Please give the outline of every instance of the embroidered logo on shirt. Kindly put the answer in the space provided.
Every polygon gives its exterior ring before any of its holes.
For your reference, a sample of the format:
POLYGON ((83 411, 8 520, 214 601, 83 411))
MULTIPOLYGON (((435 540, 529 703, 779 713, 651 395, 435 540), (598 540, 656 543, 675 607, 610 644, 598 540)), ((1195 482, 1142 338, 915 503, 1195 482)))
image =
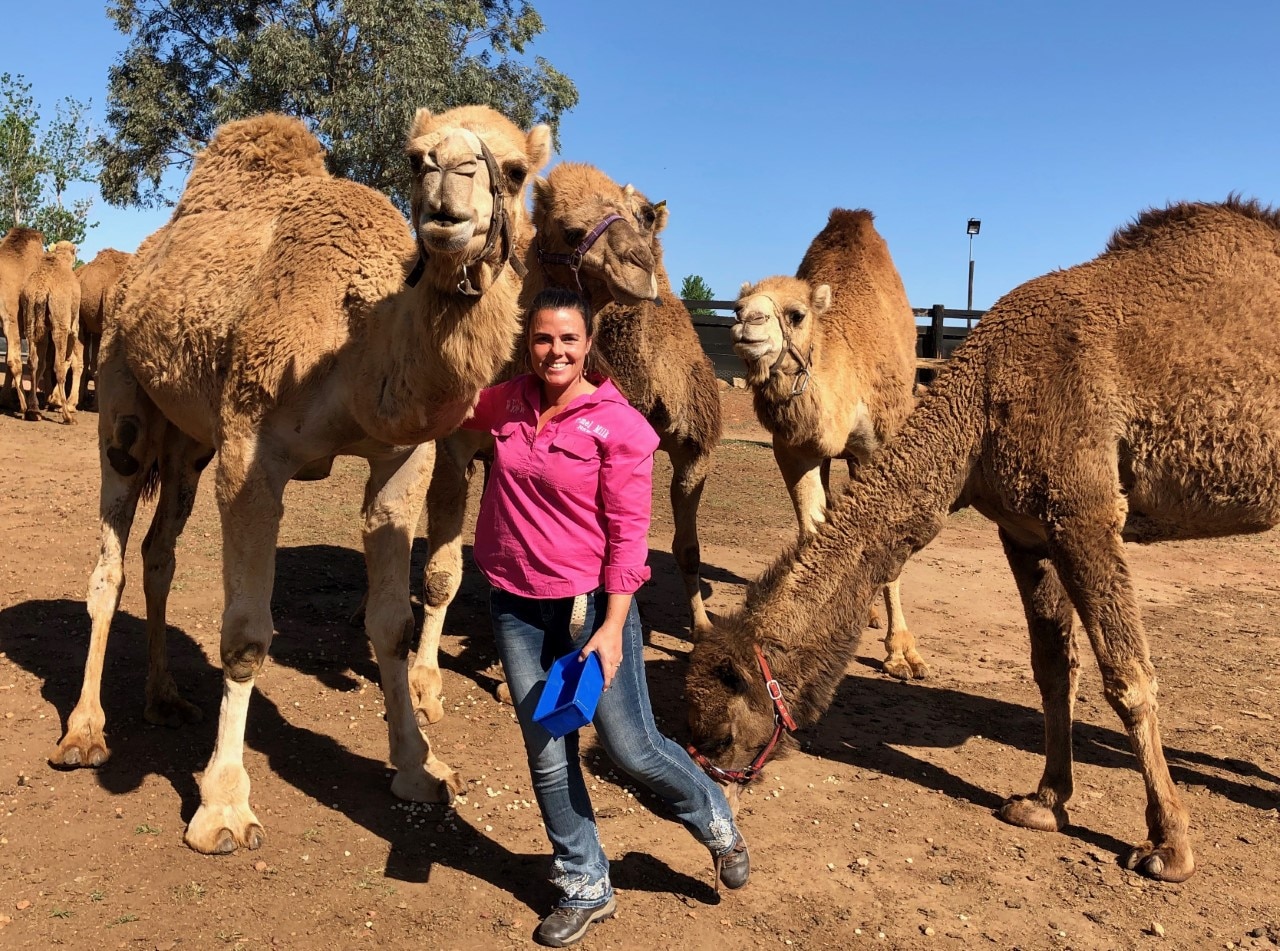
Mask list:
POLYGON ((514 415, 522 413, 524 406, 523 401, 518 398, 509 398, 506 403, 506 410, 508 414, 512 414, 514 415))
POLYGON ((607 438, 609 434, 608 428, 598 424, 586 418, 581 418, 577 421, 579 430, 585 433, 593 434, 602 439, 607 438))

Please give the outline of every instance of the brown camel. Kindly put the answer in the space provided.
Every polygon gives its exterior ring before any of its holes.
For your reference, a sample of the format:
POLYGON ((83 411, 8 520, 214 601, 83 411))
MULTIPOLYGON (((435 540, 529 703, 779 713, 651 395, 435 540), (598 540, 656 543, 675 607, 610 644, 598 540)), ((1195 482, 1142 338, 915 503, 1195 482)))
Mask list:
POLYGON ((85 408, 88 404, 88 385, 96 376, 101 337, 105 323, 109 320, 113 293, 117 283, 135 255, 107 247, 99 252, 92 261, 78 269, 76 273, 80 284, 80 320, 78 342, 83 368, 78 397, 78 407, 85 408))
POLYGON ((44 238, 42 232, 29 228, 17 226, 10 229, 0 241, 0 332, 6 339, 7 385, 13 385, 21 393, 23 374, 23 361, 20 343, 21 334, 18 315, 20 293, 29 275, 42 261, 44 254, 44 238))
MULTIPOLYGON (((794 278, 770 277, 756 284, 744 283, 738 298, 732 335, 735 352, 744 360, 756 414, 762 426, 771 433, 774 455, 796 512, 801 536, 812 534, 823 520, 829 491, 830 459, 845 459, 851 473, 892 437, 913 407, 916 332, 914 316, 897 269, 869 211, 833 209, 826 225, 810 245, 794 278)), ((916 649, 901 606, 899 581, 896 577, 882 589, 887 613, 884 671, 902 679, 926 677, 929 669, 916 649)))
POLYGON ((1199 538, 1265 530, 1280 520, 1280 212, 1232 196, 1222 204, 1186 203, 1148 212, 1114 235, 1098 259, 1027 282, 995 303, 929 390, 893 442, 857 473, 816 534, 796 545, 749 587, 744 608, 693 651, 686 685, 693 742, 717 765, 742 764, 770 739, 775 718, 754 651, 762 649, 800 726, 813 724, 826 709, 845 674, 872 593, 939 532, 949 511, 969 504, 996 522, 1029 621, 1032 666, 1045 711, 1045 768, 1036 792, 1007 800, 1000 815, 1020 827, 1061 830, 1072 791, 1071 726, 1079 670, 1072 624, 1074 608, 1093 647, 1107 698, 1128 732, 1146 786, 1148 838, 1127 856, 1127 866, 1157 879, 1181 882, 1195 869, 1186 810, 1169 775, 1158 730, 1155 676, 1122 542, 1199 538))
MULTIPOLYGON (((522 301, 526 304, 546 285, 579 288, 598 314, 596 345, 614 370, 614 379, 632 403, 650 419, 673 463, 671 496, 676 526, 673 550, 684 579, 695 633, 709 628, 701 594, 696 519, 698 505, 710 462, 710 454, 720 437, 720 404, 712 366, 702 351, 686 310, 672 291, 662 261, 658 236, 668 220, 665 204, 655 205, 631 186, 620 186, 593 166, 563 162, 533 186, 536 244, 530 251, 522 301), (576 272, 566 261, 600 223, 617 214, 622 220, 610 224, 583 254, 576 272), (650 283, 639 286, 635 280, 643 271, 650 283)), ((410 676, 421 726, 443 717, 437 652, 447 610, 462 580, 461 535, 466 506, 469 465, 478 452, 487 452, 493 441, 486 435, 462 430, 441 442, 428 499, 429 558, 424 575, 425 611, 419 649, 410 676)))
POLYGON ((158 479, 160 498, 143 550, 150 656, 147 715, 152 722, 179 722, 198 713, 181 699, 164 664, 165 604, 174 567, 174 546, 193 503, 201 469, 217 454, 216 488, 223 529, 224 608, 221 639, 224 688, 216 745, 200 783, 201 804, 185 832, 188 845, 207 854, 261 846, 265 834, 249 803, 242 753, 250 697, 272 637, 271 592, 284 486, 296 474, 318 477, 339 453, 364 457, 371 467, 364 498, 364 544, 369 591, 366 627, 380 667, 397 797, 446 802, 459 784, 451 769, 435 757, 413 718, 406 661, 414 628, 408 581, 410 547, 434 457, 434 439, 454 429, 510 354, 518 323, 519 280, 509 254, 524 222, 524 184, 549 157, 550 129, 540 125, 527 134, 488 107, 462 107, 437 116, 420 109, 410 131, 406 152, 413 174, 411 209, 417 242, 385 195, 326 173, 320 144, 299 121, 272 114, 226 124, 200 155, 171 221, 145 242, 123 282, 113 323, 106 328, 100 365, 99 424, 102 471, 102 549, 87 595, 92 631, 82 694, 53 760, 57 765, 100 765, 107 757, 99 684, 108 628, 124 584, 122 558, 139 496, 158 479))
POLYGON ((19 324, 21 335, 28 340, 28 361, 32 383, 29 403, 20 385, 18 391, 20 410, 28 420, 41 419, 36 387, 41 379, 41 360, 46 354, 52 362, 47 405, 60 408, 63 424, 74 423, 74 414, 67 388, 67 373, 71 373, 70 393, 77 393, 81 374, 81 363, 76 347, 79 326, 80 286, 74 271, 76 247, 72 242, 60 241, 54 244, 24 283, 19 299, 19 324))

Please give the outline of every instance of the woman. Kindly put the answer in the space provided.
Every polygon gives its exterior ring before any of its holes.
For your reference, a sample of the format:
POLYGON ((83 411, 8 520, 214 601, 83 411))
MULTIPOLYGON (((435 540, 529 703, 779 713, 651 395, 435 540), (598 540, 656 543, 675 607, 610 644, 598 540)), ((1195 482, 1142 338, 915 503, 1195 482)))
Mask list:
POLYGON ((590 308, 573 293, 552 288, 537 295, 526 316, 523 358, 528 373, 483 391, 467 427, 494 433, 495 457, 476 526, 474 558, 492 586, 491 609, 498 650, 522 730, 534 788, 554 854, 552 883, 563 893, 557 908, 541 922, 534 937, 541 944, 560 948, 580 941, 592 923, 613 916, 616 904, 580 763, 577 731, 557 740, 531 718, 552 661, 571 652, 598 653, 606 685, 594 718, 598 738, 613 762, 667 801, 677 816, 712 853, 719 882, 732 889, 744 886, 749 876, 749 856, 721 788, 695 765, 681 747, 658 732, 653 719, 644 672, 642 634, 633 594, 646 581, 653 453, 659 443, 655 432, 609 380, 595 372, 590 308))

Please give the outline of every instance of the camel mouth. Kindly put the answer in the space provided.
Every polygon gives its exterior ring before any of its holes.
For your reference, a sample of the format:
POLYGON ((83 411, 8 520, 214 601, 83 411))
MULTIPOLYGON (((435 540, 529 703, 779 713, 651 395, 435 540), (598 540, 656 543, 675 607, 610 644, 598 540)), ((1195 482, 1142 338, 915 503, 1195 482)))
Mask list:
POLYGON ((776 350, 771 340, 734 339, 732 345, 734 352, 741 358, 747 361, 756 361, 764 359, 772 355, 776 350))
POLYGON ((419 229, 423 242, 433 250, 451 253, 458 253, 464 250, 475 235, 475 226, 471 217, 459 218, 441 211, 421 216, 419 229))

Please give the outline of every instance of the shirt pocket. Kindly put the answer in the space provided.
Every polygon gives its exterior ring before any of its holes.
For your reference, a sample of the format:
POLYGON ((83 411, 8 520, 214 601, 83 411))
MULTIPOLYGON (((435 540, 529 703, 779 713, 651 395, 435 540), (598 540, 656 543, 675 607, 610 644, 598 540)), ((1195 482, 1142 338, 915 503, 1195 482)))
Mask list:
POLYGON ((497 467, 514 474, 532 475, 531 453, 526 439, 521 432, 528 428, 519 421, 509 421, 501 425, 493 431, 495 442, 495 463, 497 467))
POLYGON ((578 494, 594 499, 599 481, 600 457, 598 442, 589 436, 570 431, 559 433, 553 437, 547 454, 545 480, 553 487, 563 490, 573 490, 578 494))

